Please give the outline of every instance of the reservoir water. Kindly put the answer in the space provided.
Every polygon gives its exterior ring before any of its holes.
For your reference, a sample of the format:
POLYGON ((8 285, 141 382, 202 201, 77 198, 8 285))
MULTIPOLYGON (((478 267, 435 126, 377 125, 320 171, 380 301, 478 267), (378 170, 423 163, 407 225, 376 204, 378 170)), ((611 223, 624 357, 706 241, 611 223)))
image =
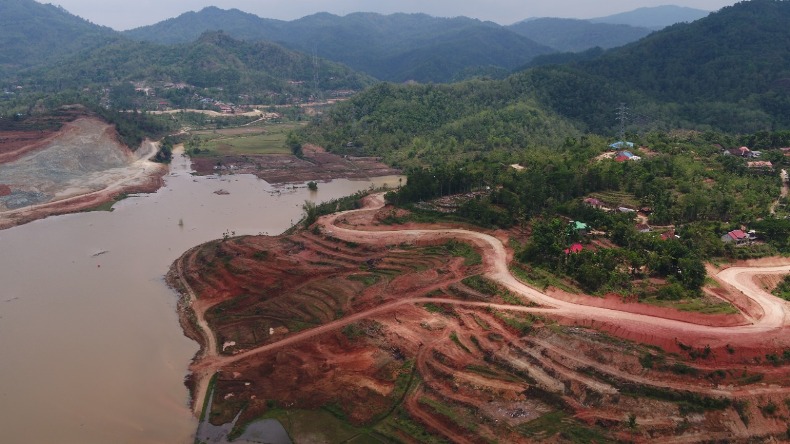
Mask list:
POLYGON ((300 218, 304 200, 324 201, 383 184, 397 187, 398 177, 377 178, 370 181, 337 180, 319 184, 318 191, 274 187, 252 176, 191 177, 187 158, 176 155, 164 188, 156 193, 131 197, 116 204, 113 212, 95 212, 56 216, 0 232, 0 443, 191 443, 198 423, 188 409, 187 392, 182 381, 198 345, 183 336, 176 314, 177 295, 162 280, 172 261, 189 248, 232 231, 236 234, 279 234, 300 218))

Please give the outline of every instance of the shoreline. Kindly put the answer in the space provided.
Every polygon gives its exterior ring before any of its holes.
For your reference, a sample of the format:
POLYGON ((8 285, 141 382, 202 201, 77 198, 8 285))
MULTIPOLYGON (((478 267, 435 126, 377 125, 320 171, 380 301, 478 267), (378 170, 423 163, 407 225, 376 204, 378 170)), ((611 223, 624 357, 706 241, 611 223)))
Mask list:
POLYGON ((4 230, 49 217, 86 211, 113 201, 119 196, 124 194, 153 193, 159 190, 164 184, 164 177, 169 170, 165 164, 160 169, 146 176, 144 184, 132 184, 115 187, 108 187, 100 190, 74 196, 59 200, 8 211, 0 213, 0 230, 4 230))
MULTIPOLYGON (((540 303, 538 307, 527 306, 497 307, 497 309, 547 314, 560 320, 560 324, 591 327, 612 333, 613 318, 621 319, 625 323, 626 331, 619 332, 619 336, 651 344, 656 340, 671 351, 680 346, 671 342, 681 332, 707 340, 714 349, 725 347, 723 338, 732 333, 742 332, 746 338, 735 339, 733 343, 748 353, 756 335, 776 337, 780 330, 786 331, 786 322, 774 316, 754 320, 749 325, 727 326, 698 325, 689 321, 665 319, 644 314, 576 304, 544 294, 537 296, 537 291, 506 277, 501 261, 507 255, 499 249, 491 236, 459 229, 437 228, 373 231, 342 220, 348 215, 375 211, 382 202, 380 194, 366 198, 367 205, 362 209, 322 217, 318 223, 322 231, 350 242, 382 246, 398 241, 409 244, 420 245, 443 239, 462 239, 488 251, 484 273, 529 299, 537 299, 540 303), (584 322, 581 316, 589 310, 599 316, 584 322), (654 336, 633 338, 637 335, 650 333, 654 336)), ((217 349, 211 350, 206 349, 207 339, 203 336, 214 334, 200 320, 202 315, 211 305, 211 300, 196 307, 180 303, 198 297, 181 282, 197 270, 179 268, 191 264, 191 259, 202 246, 197 246, 185 252, 175 261, 168 276, 175 281, 170 286, 180 292, 179 316, 187 336, 194 335, 200 336, 200 350, 193 360, 186 385, 191 384, 193 415, 199 417, 207 395, 205 389, 211 375, 248 357, 273 350, 342 327, 359 318, 422 303, 443 303, 461 306, 493 306, 489 303, 414 297, 357 313, 293 335, 279 341, 229 355, 221 355, 217 349)), ((728 282, 735 280, 742 281, 758 273, 783 273, 790 269, 790 262, 783 261, 772 268, 758 262, 749 267, 739 267, 734 264, 719 272, 716 276, 728 282)), ((775 307, 777 303, 752 293, 757 290, 748 286, 749 298, 761 306, 775 307)), ((691 391, 730 397, 736 394, 727 390, 714 390, 701 386, 691 391)), ((753 389, 757 392, 773 393, 773 389, 753 389)), ((766 350, 780 343, 764 344, 766 350)), ((789 393, 785 387, 777 392, 789 393)), ((782 304, 782 313, 789 309, 782 304)), ((683 390, 693 389, 684 385, 683 390)), ((786 345, 786 340, 778 342, 786 345)))

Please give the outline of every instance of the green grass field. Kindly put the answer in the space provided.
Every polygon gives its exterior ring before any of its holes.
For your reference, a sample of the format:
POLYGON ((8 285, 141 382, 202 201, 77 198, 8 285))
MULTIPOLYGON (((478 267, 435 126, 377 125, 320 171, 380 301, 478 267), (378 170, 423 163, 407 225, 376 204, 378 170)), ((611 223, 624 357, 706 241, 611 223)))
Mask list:
POLYGON ((244 155, 291 154, 290 150, 285 143, 288 133, 302 125, 295 123, 280 123, 278 124, 268 124, 258 127, 245 128, 243 132, 238 129, 219 130, 215 132, 203 132, 197 133, 201 140, 198 151, 192 153, 192 155, 203 156, 228 155, 244 155))

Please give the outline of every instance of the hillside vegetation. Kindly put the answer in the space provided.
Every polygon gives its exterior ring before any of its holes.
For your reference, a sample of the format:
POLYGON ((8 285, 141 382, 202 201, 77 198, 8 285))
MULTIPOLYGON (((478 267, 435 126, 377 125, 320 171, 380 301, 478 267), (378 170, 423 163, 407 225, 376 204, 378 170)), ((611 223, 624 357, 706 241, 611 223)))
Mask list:
POLYGON ((461 192, 478 194, 454 206, 450 218, 489 227, 529 227, 533 235, 516 255, 525 264, 568 277, 586 291, 640 291, 663 300, 698 296, 705 274, 701 261, 718 257, 753 257, 789 251, 790 223, 771 214, 774 201, 786 208, 787 200, 781 201, 778 171, 790 163, 779 147, 790 146, 790 113, 782 111, 788 95, 770 87, 785 75, 789 61, 778 55, 790 31, 780 24, 790 12, 789 2, 763 0, 739 4, 694 23, 677 25, 591 61, 526 70, 503 80, 478 80, 443 86, 380 84, 328 112, 306 129, 302 136, 339 153, 376 155, 408 170, 409 181, 390 201, 428 212, 431 218, 447 218, 444 210, 434 213, 421 202, 461 192), (621 102, 628 102, 626 133, 638 160, 616 161, 609 147, 618 129, 617 111, 621 102), (616 215, 581 204, 586 196, 604 200, 609 208, 649 209, 641 221, 661 227, 667 238, 637 230, 634 214, 616 215), (738 249, 721 241, 722 235, 742 227, 756 228, 762 243, 738 249), (754 169, 742 157, 722 155, 723 149, 744 146, 763 151, 759 160, 772 163, 768 169, 754 169), (568 231, 567 220, 583 220, 605 235, 604 247, 568 231), (563 252, 574 241, 594 243, 593 249, 568 259, 563 252), (667 279, 670 285, 662 288, 638 287, 639 278, 667 279), (760 42, 772 59, 763 61, 754 42, 760 42), (764 17, 763 29, 748 33, 742 32, 764 17), (737 65, 723 48, 730 48, 743 59, 737 65), (662 94, 662 81, 673 91, 662 94), (707 33, 714 44, 700 38, 707 33), (682 74, 671 69, 685 67, 682 74))
POLYGON ((511 78, 504 81, 485 81, 477 80, 449 85, 406 85, 380 84, 331 109, 305 130, 305 138, 319 143, 336 152, 382 156, 394 165, 402 167, 429 165, 474 159, 498 150, 511 151, 532 146, 552 146, 579 132, 567 120, 540 108, 528 88, 511 78))
POLYGON ((739 3, 690 24, 679 24, 653 34, 640 41, 619 49, 610 51, 599 58, 566 66, 546 67, 525 74, 535 83, 543 98, 542 103, 560 113, 585 122, 593 132, 606 130, 600 118, 603 112, 611 122, 612 111, 621 102, 627 102, 636 110, 649 116, 652 120, 666 122, 668 128, 696 126, 728 131, 745 132, 790 126, 790 60, 787 49, 790 44, 790 2, 775 0, 755 0, 739 3))
POLYGON ((31 0, 3 0, 0 4, 0 27, 3 31, 0 35, 0 76, 14 73, 20 69, 47 62, 52 62, 83 49, 98 47, 119 38, 112 29, 96 25, 69 13, 62 8, 48 4, 44 5, 31 0))
POLYGON ((168 43, 182 43, 192 41, 204 31, 221 30, 236 38, 258 41, 262 40, 275 41, 300 51, 343 63, 379 79, 398 82, 413 80, 421 82, 445 82, 457 77, 458 73, 470 68, 492 66, 510 69, 523 65, 537 55, 549 53, 554 50, 493 23, 460 17, 450 19, 433 17, 422 14, 394 14, 354 13, 341 17, 326 13, 315 14, 289 22, 261 18, 236 10, 223 10, 212 7, 196 12, 190 12, 157 24, 128 31, 124 35, 140 40, 168 43))

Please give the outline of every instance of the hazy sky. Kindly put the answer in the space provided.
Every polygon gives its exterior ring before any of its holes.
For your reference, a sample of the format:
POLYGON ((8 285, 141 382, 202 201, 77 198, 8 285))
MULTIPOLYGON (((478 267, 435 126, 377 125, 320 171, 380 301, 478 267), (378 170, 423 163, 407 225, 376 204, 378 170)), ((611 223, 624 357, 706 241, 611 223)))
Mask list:
POLYGON ((121 30, 152 24, 188 11, 196 11, 211 5, 226 9, 236 8, 266 18, 289 20, 324 11, 340 15, 361 11, 385 13, 404 12, 420 12, 441 17, 465 16, 493 21, 502 24, 509 24, 532 17, 593 18, 631 10, 639 7, 672 4, 713 11, 737 2, 722 0, 463 0, 234 0, 37 0, 43 3, 50 3, 61 6, 70 12, 98 24, 121 30))

